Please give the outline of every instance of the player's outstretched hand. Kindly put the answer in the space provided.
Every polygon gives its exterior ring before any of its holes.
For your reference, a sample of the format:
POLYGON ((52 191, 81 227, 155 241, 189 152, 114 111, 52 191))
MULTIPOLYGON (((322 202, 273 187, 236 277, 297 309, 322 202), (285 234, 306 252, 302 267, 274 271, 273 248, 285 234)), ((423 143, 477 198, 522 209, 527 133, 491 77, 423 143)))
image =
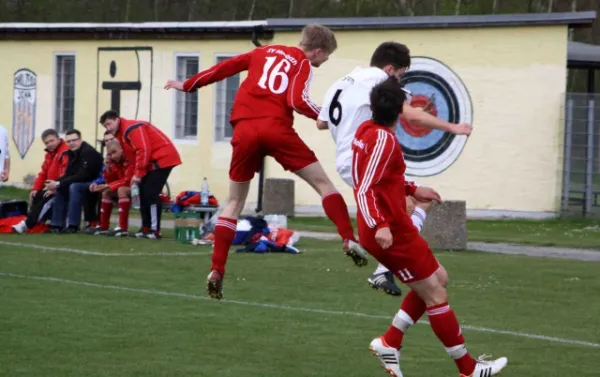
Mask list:
POLYGON ((413 197, 419 201, 424 202, 429 202, 434 201, 442 204, 442 200, 440 196, 436 191, 431 188, 422 186, 418 186, 413 196, 413 197))
POLYGON ((168 80, 164 88, 167 90, 171 89, 175 89, 180 91, 184 91, 184 83, 180 81, 172 80, 168 80))
POLYGON ((458 123, 460 124, 455 124, 452 130, 452 133, 459 135, 465 135, 469 136, 471 133, 473 129, 472 125, 465 123, 458 123))
POLYGON ((384 249, 388 248, 392 245, 393 241, 393 237, 392 235, 389 227, 381 227, 383 228, 378 229, 375 235, 376 242, 384 249))

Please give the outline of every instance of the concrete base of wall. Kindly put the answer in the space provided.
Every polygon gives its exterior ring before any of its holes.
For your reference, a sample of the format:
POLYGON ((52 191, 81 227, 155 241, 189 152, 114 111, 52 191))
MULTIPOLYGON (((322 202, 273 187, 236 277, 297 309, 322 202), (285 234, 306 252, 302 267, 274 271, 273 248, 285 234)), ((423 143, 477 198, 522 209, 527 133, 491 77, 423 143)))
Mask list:
MULTIPOLYGON (((549 219, 558 217, 558 213, 552 212, 539 212, 527 211, 505 210, 493 210, 467 209, 466 213, 467 219, 527 219, 536 220, 549 219)), ((309 206, 295 205, 295 216, 300 217, 325 216, 325 214, 321 206, 309 206)), ((243 215, 252 215, 257 204, 256 203, 246 203, 246 206, 243 212, 243 215)), ((356 218, 356 206, 349 206, 349 211, 351 216, 356 218)))

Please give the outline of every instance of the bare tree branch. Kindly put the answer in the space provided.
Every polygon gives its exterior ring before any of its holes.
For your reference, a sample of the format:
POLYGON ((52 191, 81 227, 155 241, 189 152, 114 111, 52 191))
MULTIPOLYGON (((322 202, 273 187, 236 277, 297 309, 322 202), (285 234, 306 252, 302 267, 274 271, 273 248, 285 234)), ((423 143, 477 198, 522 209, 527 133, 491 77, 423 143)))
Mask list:
POLYGON ((124 22, 129 22, 130 7, 131 3, 130 0, 126 0, 125 18, 124 22))
POLYGON ((456 0, 455 9, 455 15, 460 15, 460 9, 462 1, 460 0, 456 0))
POLYGON ((251 6, 248 17, 248 20, 252 20, 252 19, 256 4, 256 0, 253 0, 251 6))

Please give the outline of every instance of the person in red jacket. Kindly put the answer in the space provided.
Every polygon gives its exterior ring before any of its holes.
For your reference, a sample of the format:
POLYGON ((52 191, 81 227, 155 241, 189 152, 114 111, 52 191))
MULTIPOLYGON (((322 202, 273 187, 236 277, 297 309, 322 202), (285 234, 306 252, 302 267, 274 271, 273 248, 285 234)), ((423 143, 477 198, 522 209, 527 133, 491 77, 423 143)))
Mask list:
POLYGON ((100 123, 109 131, 113 133, 123 149, 126 159, 134 164, 134 174, 131 180, 131 185, 138 185, 140 196, 140 208, 142 219, 142 228, 140 232, 136 233, 136 237, 141 238, 159 239, 162 204, 159 196, 173 168, 181 164, 181 158, 176 148, 169 138, 158 128, 146 121, 132 120, 119 117, 116 111, 108 110, 100 118, 100 123))
POLYGON ((56 180, 62 175, 60 165, 60 158, 63 153, 69 150, 68 145, 62 140, 54 129, 48 129, 42 132, 41 138, 46 147, 46 152, 43 164, 34 182, 29 196, 30 206, 30 210, 26 219, 13 227, 14 232, 22 233, 32 228, 37 224, 46 220, 50 215, 50 211, 55 191, 43 189, 47 180, 51 181, 56 180))
POLYGON ((406 166, 400 144, 395 135, 397 124, 405 99, 405 94, 397 79, 392 77, 372 88, 370 95, 372 119, 360 124, 353 141, 352 177, 355 197, 358 208, 358 226, 360 239, 374 257, 412 289, 404 299, 388 330, 381 336, 374 339, 370 345, 371 352, 379 358, 382 367, 392 376, 401 376, 400 363, 400 350, 405 332, 427 312, 431 328, 456 364, 461 377, 490 377, 499 373, 508 364, 505 357, 490 361, 476 360, 469 354, 459 323, 454 312, 448 304, 448 294, 445 287, 448 280, 447 272, 438 262, 427 243, 420 235, 406 211, 406 196, 398 193, 405 193, 421 201, 441 201, 439 194, 432 189, 407 183, 404 176, 406 166))
POLYGON ((122 237, 128 237, 128 219, 131 205, 130 194, 131 190, 130 186, 134 173, 134 164, 130 163, 125 157, 120 143, 116 140, 112 140, 107 143, 106 148, 106 159, 105 163, 106 167, 103 173, 105 183, 98 184, 93 182, 89 189, 92 192, 102 192, 100 216, 100 226, 94 234, 99 235, 104 234, 109 236, 122 237), (111 231, 109 231, 110 217, 112 213, 113 201, 116 197, 118 199, 119 219, 119 225, 111 231))
POLYGON ((309 87, 312 76, 312 68, 321 66, 338 47, 333 32, 325 26, 312 24, 303 29, 299 46, 272 45, 260 47, 222 62, 182 82, 169 80, 164 88, 189 92, 247 70, 248 75, 239 88, 233 105, 230 121, 233 128, 233 137, 231 141, 233 152, 229 170, 230 184, 228 203, 221 213, 215 228, 215 239, 211 270, 207 279, 207 288, 210 298, 222 299, 222 283, 229 249, 235 236, 237 220, 245 204, 252 178, 260 169, 264 156, 271 156, 286 170, 293 172, 312 186, 321 197, 324 210, 331 221, 335 224, 342 239, 344 252, 359 266, 367 265, 367 253, 356 240, 345 201, 326 174, 313 151, 306 145, 293 128, 294 111, 314 120, 319 116, 320 108, 309 99, 309 87))

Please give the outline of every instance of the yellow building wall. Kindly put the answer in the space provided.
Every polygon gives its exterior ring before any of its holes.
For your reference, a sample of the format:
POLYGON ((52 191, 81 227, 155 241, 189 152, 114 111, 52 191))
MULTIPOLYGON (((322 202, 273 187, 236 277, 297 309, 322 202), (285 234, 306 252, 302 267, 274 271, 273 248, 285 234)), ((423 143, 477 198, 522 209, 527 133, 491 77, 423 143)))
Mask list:
MULTIPOLYGON (((0 125, 4 125, 12 140, 13 104, 13 73, 21 68, 28 68, 37 74, 37 102, 35 140, 24 159, 20 157, 15 145, 11 139, 10 150, 12 161, 11 176, 8 184, 22 184, 26 174, 37 174, 43 159, 44 147, 40 137, 43 130, 54 127, 54 116, 55 54, 60 53, 74 54, 76 58, 75 77, 75 128, 81 131, 84 140, 93 145, 96 138, 102 139, 104 130, 98 123, 98 115, 110 108, 110 91, 97 90, 97 81, 136 81, 139 73, 142 84, 137 119, 148 120, 150 108, 150 90, 152 95, 152 123, 163 130, 169 137, 174 138, 175 92, 163 89, 167 80, 175 78, 175 59, 177 54, 199 55, 200 70, 205 69, 214 64, 218 55, 229 55, 244 52, 253 48, 250 38, 246 40, 166 41, 0 41, 0 51, 9 59, 0 59, 0 84, 0 125), (98 54, 98 47, 131 47, 152 46, 154 63, 150 65, 150 51, 138 51, 139 61, 139 71, 134 51, 108 51, 98 54), (114 78, 110 78, 109 67, 111 60, 117 61, 117 71, 114 78), (153 74, 151 87, 149 79, 151 68, 153 74), (99 105, 96 111, 97 97, 99 105)), ((174 141, 184 163, 173 170, 168 181, 175 196, 182 190, 199 190, 203 176, 208 177, 210 188, 221 201, 225 200, 228 189, 228 171, 231 149, 228 141, 214 142, 214 117, 215 89, 213 85, 199 91, 198 137, 194 140, 174 141)), ((122 116, 134 118, 137 104, 137 92, 124 92, 121 97, 122 116)), ((250 190, 250 200, 254 202, 257 194, 257 183, 250 190)))
MULTIPOLYGON (((420 184, 436 188, 445 200, 466 200, 468 210, 557 211, 561 194, 563 129, 561 110, 566 83, 567 28, 563 26, 541 27, 376 31, 336 31, 339 48, 326 64, 315 70, 311 86, 311 97, 320 104, 329 85, 359 65, 368 66, 371 53, 379 43, 389 40, 399 41, 410 48, 412 56, 426 56, 442 61, 460 77, 469 91, 473 105, 473 132, 455 163, 438 175, 427 177, 412 177, 420 184)), ((317 131, 314 121, 296 115, 296 129, 316 154, 350 205, 355 205, 351 190, 337 175, 335 168, 335 149, 329 131, 317 131)), ((319 205, 319 196, 306 184, 296 178, 296 205, 319 205)), ((273 43, 291 45, 298 43, 299 33, 276 33, 273 43)), ((268 176, 289 176, 270 158, 267 169, 268 176)))
MULTIPOLYGON (((447 200, 466 200, 468 209, 536 211, 556 211, 560 197, 562 142, 561 104, 565 88, 567 27, 538 27, 385 31, 336 31, 339 47, 328 63, 314 71, 311 94, 316 103, 320 103, 328 86, 357 65, 367 66, 372 51, 381 41, 394 40, 407 44, 413 56, 426 56, 440 60, 454 70, 466 85, 473 103, 474 131, 457 161, 439 175, 417 178, 418 183, 436 188, 447 200)), ((143 85, 137 119, 147 119, 150 109, 149 95, 152 94, 152 122, 170 137, 174 135, 174 93, 163 90, 164 83, 175 76, 175 57, 177 53, 199 54, 201 70, 213 65, 218 54, 237 54, 254 48, 250 40, 156 41, 92 41, 1 41, 0 77, 0 122, 12 136, 12 117, 13 73, 20 68, 28 68, 37 74, 36 140, 23 160, 11 140, 12 171, 10 183, 21 183, 25 174, 36 174, 43 159, 43 145, 39 137, 44 129, 53 127, 54 112, 55 54, 64 52, 76 55, 75 126, 90 144, 103 133, 102 127, 97 128, 97 96, 100 114, 110 106, 110 92, 97 90, 97 80, 133 81, 138 70, 130 52, 103 52, 98 58, 98 47, 152 46, 153 50, 153 66, 147 52, 140 51, 138 55, 143 85), (98 64, 105 66, 112 59, 125 59, 126 64, 118 64, 116 77, 110 78, 107 68, 97 69, 98 64), (151 70, 153 74, 152 87, 147 79, 151 70)), ((169 180, 173 192, 199 189, 202 177, 207 175, 211 189, 221 201, 226 199, 231 148, 228 142, 214 142, 214 116, 215 88, 209 87, 199 90, 199 119, 197 140, 176 141, 184 163, 173 171, 169 180)), ((350 190, 336 174, 333 142, 328 131, 318 131, 313 122, 297 114, 295 128, 316 153, 328 173, 351 206, 355 204, 350 190)), ((284 177, 296 179, 296 205, 319 209, 320 199, 309 186, 281 168, 269 157, 266 164, 266 177, 284 177)), ((121 101, 124 116, 132 118, 137 98, 133 93, 125 93, 121 101)), ((299 33, 277 33, 272 43, 296 45, 299 33)), ((255 181, 250 193, 248 206, 253 206, 257 194, 255 181)))

